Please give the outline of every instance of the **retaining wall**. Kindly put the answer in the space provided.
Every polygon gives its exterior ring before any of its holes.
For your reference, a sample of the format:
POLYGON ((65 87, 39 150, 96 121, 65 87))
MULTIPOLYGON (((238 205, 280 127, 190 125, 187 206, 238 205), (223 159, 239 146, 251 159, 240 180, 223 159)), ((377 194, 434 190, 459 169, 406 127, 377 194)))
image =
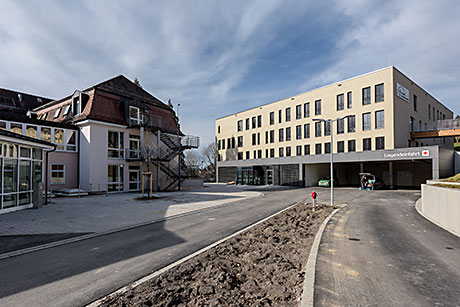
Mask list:
POLYGON ((460 189, 440 187, 426 184, 422 184, 422 192, 421 211, 428 219, 460 237, 460 189))

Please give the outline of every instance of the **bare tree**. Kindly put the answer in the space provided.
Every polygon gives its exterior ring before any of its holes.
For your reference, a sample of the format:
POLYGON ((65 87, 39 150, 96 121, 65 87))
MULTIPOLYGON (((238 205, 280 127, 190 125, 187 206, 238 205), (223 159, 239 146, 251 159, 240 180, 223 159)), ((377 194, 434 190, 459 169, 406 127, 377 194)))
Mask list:
POLYGON ((186 175, 195 177, 199 176, 200 172, 200 168, 203 160, 199 151, 191 149, 184 152, 184 161, 186 168, 186 175))

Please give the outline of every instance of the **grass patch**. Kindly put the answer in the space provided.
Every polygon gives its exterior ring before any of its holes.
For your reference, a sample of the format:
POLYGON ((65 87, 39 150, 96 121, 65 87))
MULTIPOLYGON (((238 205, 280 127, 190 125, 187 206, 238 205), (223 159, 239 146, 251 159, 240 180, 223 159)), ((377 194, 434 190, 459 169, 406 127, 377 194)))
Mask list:
POLYGON ((456 185, 444 184, 434 184, 434 186, 443 187, 449 188, 460 189, 460 185, 456 185))
POLYGON ((460 183, 460 173, 456 174, 456 175, 446 179, 441 180, 441 181, 446 182, 454 182, 458 183, 456 182, 460 183))

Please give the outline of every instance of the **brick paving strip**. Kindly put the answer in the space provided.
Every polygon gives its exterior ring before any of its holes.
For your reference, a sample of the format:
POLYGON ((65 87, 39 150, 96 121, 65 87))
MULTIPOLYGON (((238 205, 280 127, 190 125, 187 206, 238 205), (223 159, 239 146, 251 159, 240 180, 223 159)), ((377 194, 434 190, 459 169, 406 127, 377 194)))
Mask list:
POLYGON ((326 218, 335 209, 330 206, 320 205, 315 213, 311 211, 311 204, 302 202, 292 206, 233 235, 217 242, 185 258, 132 284, 122 288, 112 294, 93 303, 88 306, 165 306, 216 305, 270 306, 274 305, 289 306, 298 306, 302 296, 303 283, 305 275, 305 267, 316 233, 326 218))

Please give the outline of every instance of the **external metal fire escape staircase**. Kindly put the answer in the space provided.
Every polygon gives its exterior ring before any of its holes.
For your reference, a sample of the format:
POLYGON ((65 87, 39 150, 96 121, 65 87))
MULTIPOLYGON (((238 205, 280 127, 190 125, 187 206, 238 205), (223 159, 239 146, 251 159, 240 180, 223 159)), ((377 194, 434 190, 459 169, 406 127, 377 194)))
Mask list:
POLYGON ((183 151, 189 149, 199 147, 199 138, 194 136, 181 136, 163 133, 158 133, 161 143, 159 164, 159 168, 165 175, 161 177, 159 189, 163 191, 170 191, 179 189, 182 182, 186 179, 185 172, 185 165, 183 157, 183 151))

